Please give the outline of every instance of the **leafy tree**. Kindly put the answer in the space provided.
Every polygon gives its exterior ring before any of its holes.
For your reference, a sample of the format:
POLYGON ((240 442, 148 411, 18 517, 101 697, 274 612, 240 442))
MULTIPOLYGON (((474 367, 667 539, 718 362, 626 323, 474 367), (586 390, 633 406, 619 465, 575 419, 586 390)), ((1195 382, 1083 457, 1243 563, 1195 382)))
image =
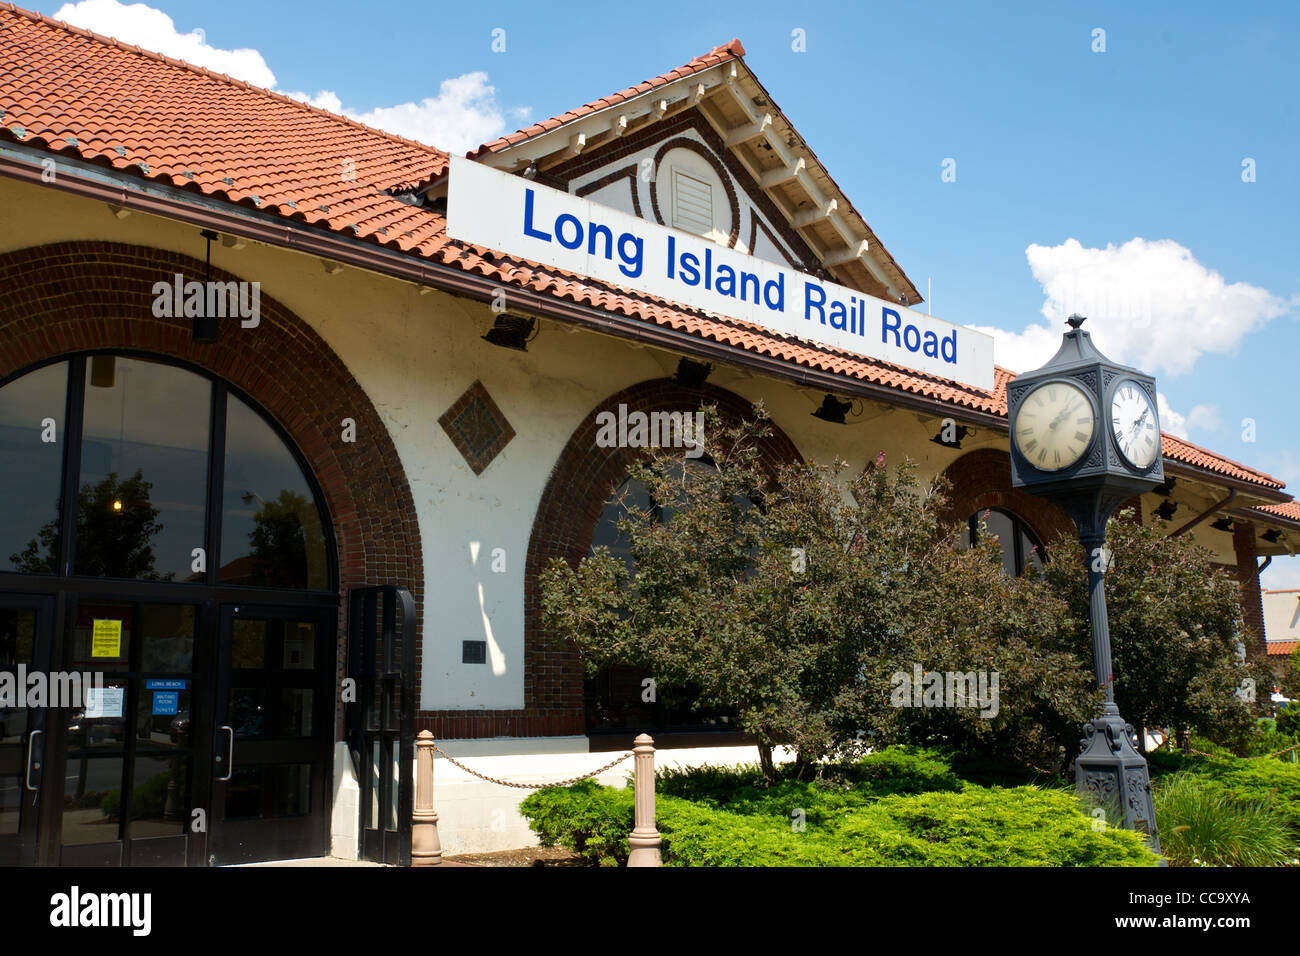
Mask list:
MULTIPOLYGON (((150 498, 152 483, 143 479, 142 470, 138 469, 133 476, 119 481, 117 473, 113 471, 95 485, 85 484, 79 489, 76 525, 76 568, 78 574, 145 580, 170 580, 173 575, 156 573, 152 540, 164 527, 156 520, 160 510, 152 506, 150 498)), ((10 556, 16 570, 27 573, 48 574, 57 572, 58 539, 60 519, 56 517, 45 524, 22 552, 10 556)))
MULTIPOLYGON (((1136 727, 1194 728, 1219 743, 1239 742, 1250 732, 1253 722, 1250 706, 1237 694, 1245 678, 1253 679, 1261 694, 1271 685, 1266 674, 1253 664, 1237 664, 1237 647, 1246 635, 1237 582, 1211 563, 1211 553, 1185 537, 1170 538, 1163 522, 1140 526, 1128 510, 1112 519, 1106 533, 1114 563, 1105 580, 1116 702, 1122 715, 1136 727)), ((1051 551, 1059 557, 1045 568, 1046 579, 1069 601, 1074 650, 1092 666, 1085 567, 1077 540, 1063 538, 1051 551)))
POLYGON ((1020 756, 1062 758, 1067 726, 1074 743, 1091 698, 1085 670, 1056 631, 1066 612, 1040 585, 1006 579, 993 544, 958 554, 940 520, 945 504, 939 485, 922 485, 910 463, 887 470, 882 456, 860 474, 850 475, 845 462, 788 464, 771 477, 760 465, 755 440, 767 431, 760 405, 754 421, 722 429, 714 411, 705 412, 713 468, 687 470, 668 450, 660 450, 631 471, 670 516, 655 523, 646 509, 632 508, 619 527, 630 543, 631 568, 602 548, 573 568, 555 559, 541 576, 544 624, 555 636, 576 646, 590 671, 616 661, 644 667, 658 682, 699 687, 701 705, 732 707, 740 727, 756 737, 764 777, 773 779, 772 747, 782 743, 797 748, 801 769, 819 758, 902 737, 978 745, 1020 756), (1002 701, 996 718, 971 707, 936 712, 895 706, 891 693, 895 673, 913 673, 914 663, 927 670, 1005 669, 1010 683, 999 686, 1002 701))
POLYGON ((1283 675, 1280 684, 1282 694, 1294 700, 1300 698, 1300 643, 1288 657, 1286 670, 1283 675))
POLYGON ((936 546, 918 588, 913 630, 905 656, 923 671, 942 677, 947 706, 901 708, 891 738, 921 744, 938 744, 1055 773, 1064 772, 1077 752, 1082 723, 1096 714, 1101 700, 1086 662, 1072 648, 1068 607, 1039 576, 1014 577, 1006 575, 995 536, 981 532, 976 546, 968 551, 936 546), (969 697, 971 689, 962 676, 986 679, 986 688, 972 706, 953 706, 948 687, 969 697))

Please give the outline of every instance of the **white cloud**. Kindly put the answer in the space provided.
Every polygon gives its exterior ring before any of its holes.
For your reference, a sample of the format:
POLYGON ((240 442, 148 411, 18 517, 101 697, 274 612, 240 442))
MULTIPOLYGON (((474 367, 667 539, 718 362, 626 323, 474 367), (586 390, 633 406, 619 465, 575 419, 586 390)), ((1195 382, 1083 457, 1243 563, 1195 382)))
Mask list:
MULTIPOLYGON (((1060 343, 1064 318, 1076 312, 1089 318, 1086 328, 1105 355, 1153 374, 1178 375, 1190 372, 1199 356, 1234 352, 1246 336, 1298 305, 1243 281, 1230 284, 1218 273, 1200 264, 1188 249, 1170 239, 1150 241, 1138 237, 1118 246, 1087 248, 1073 238, 1053 247, 1032 244, 1025 250, 1028 263, 1046 298, 1041 313, 1051 321, 1016 332, 972 325, 994 336, 996 362, 1016 372, 1034 369, 1051 358, 1060 343)), ((1209 429, 1211 419, 1205 411, 1200 424, 1209 429)))
POLYGON ((54 18, 157 53, 184 60, 191 64, 213 70, 262 87, 273 88, 276 82, 275 77, 259 51, 249 48, 226 50, 208 45, 202 28, 180 34, 171 17, 162 11, 142 3, 123 4, 115 0, 81 0, 76 3, 66 3, 53 14, 54 18))
POLYGON ((343 112, 342 101, 335 92, 327 90, 320 90, 315 95, 296 91, 292 92, 282 91, 286 96, 303 102, 315 107, 339 114, 343 112))
POLYGON ((1218 431, 1221 426, 1221 415, 1217 407, 1211 404, 1197 404, 1185 415, 1173 409, 1164 393, 1157 391, 1158 411, 1162 431, 1166 432, 1187 440, 1193 440, 1191 434, 1193 430, 1201 433, 1218 431))
POLYGON ((505 130, 505 120, 501 109, 496 103, 494 87, 488 84, 488 74, 478 71, 442 81, 437 96, 425 98, 418 103, 408 102, 363 113, 349 111, 348 115, 361 122, 405 137, 434 145, 452 152, 463 153, 502 134, 505 130))
MULTIPOLYGON (((286 92, 288 96, 332 112, 343 114, 367 125, 454 152, 463 153, 506 132, 506 116, 522 127, 531 117, 531 107, 501 108, 485 72, 473 72, 442 81, 436 96, 366 111, 346 108, 340 96, 332 90, 320 90, 314 94, 286 92)), ((84 0, 64 4, 53 16, 74 25, 273 90, 277 79, 260 52, 250 48, 227 50, 210 47, 201 28, 181 34, 169 14, 143 3, 124 4, 116 0, 84 0)))
POLYGON ((1154 374, 1180 375, 1189 372, 1201 355, 1232 353, 1246 336, 1295 306, 1265 289, 1242 282, 1228 284, 1220 274, 1199 263, 1188 249, 1170 239, 1150 241, 1137 237, 1118 247, 1112 244, 1103 249, 1087 248, 1073 238, 1056 247, 1030 245, 1025 252, 1032 272, 1047 297, 1041 313, 1055 325, 1075 311, 1090 318, 1087 327, 1106 355, 1154 374))
POLYGON ((1190 440, 1188 432, 1188 417, 1176 412, 1169 403, 1164 393, 1157 391, 1157 410, 1161 430, 1181 438, 1190 440))
POLYGON ((1222 424, 1221 414, 1217 406, 1210 404, 1197 404, 1187 413, 1187 427, 1198 431, 1215 432, 1219 430, 1222 424))
POLYGON ((1039 367, 1052 357, 1060 346, 1063 328, 1059 330, 1042 326, 1032 326, 1019 333, 988 326, 970 325, 972 329, 994 336, 994 359, 998 365, 1017 373, 1028 371, 1039 367))

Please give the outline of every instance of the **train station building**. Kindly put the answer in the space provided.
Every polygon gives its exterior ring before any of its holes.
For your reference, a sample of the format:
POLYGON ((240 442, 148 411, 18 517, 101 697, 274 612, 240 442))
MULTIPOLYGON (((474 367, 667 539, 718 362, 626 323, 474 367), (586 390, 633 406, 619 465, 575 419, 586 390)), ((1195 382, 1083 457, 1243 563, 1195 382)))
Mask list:
MULTIPOLYGON (((641 702, 638 681, 616 669, 594 679, 541 629, 538 574, 553 556, 576 561, 598 544, 617 546, 618 492, 645 444, 631 439, 636 414, 685 421, 706 403, 736 421, 761 399, 774 425, 763 452, 771 461, 913 459, 924 476, 947 475, 958 522, 988 511, 1010 573, 1019 573, 1069 520, 1051 505, 1010 488, 1005 371, 973 331, 928 317, 915 284, 749 68, 737 39, 670 71, 455 157, 262 89, 4 5, 0 16, 0 670, 102 671, 105 685, 79 708, 29 708, 0 714, 0 864, 200 865, 328 855, 392 857, 411 730, 429 729, 456 756, 536 758, 617 750, 648 728, 665 747, 742 742, 724 719, 641 702), (484 240, 517 222, 513 196, 534 203, 530 230, 550 236, 556 255, 585 255, 587 267, 549 264, 484 240), (673 242, 671 287, 647 281, 657 239, 673 242), (733 289, 734 310, 701 304, 705 274, 713 296, 733 289), (766 320, 779 296, 807 326, 766 320), (824 312, 806 317, 816 287, 824 312)), ((1258 567, 1300 544, 1300 511, 1277 478, 1165 433, 1165 486, 1140 498, 1141 519, 1189 529, 1239 581, 1255 654, 1265 653, 1258 567)), ((504 842, 485 805, 443 824, 448 849, 504 842)), ((593 92, 627 78, 591 77, 593 92)))

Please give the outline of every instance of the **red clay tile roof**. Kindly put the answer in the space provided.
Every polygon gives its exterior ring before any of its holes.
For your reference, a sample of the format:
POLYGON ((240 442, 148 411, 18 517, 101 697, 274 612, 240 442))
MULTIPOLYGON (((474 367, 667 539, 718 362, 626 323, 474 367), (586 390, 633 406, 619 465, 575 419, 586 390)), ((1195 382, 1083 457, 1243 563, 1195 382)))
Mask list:
POLYGON ((442 173, 447 155, 424 145, 400 138, 233 79, 8 6, 0 8, 0 129, 21 143, 36 143, 158 181, 336 230, 396 231, 406 207, 385 193, 442 173))
MULTIPOLYGON (((444 214, 391 195, 444 172, 448 156, 437 149, 372 129, 292 99, 4 4, 0 4, 0 138, 64 153, 148 179, 334 231, 468 272, 783 360, 991 414, 1006 416, 1006 384, 1014 374, 998 367, 991 392, 788 337, 752 325, 446 239, 444 214)), ((1170 458, 1274 490, 1283 487, 1278 480, 1165 434, 1162 452, 1170 458)), ((701 69, 744 52, 737 40, 691 62, 701 69)))
POLYGON ((1267 641, 1267 656, 1287 656, 1294 652, 1300 641, 1267 641))
POLYGON ((634 86, 571 110, 485 144, 468 154, 469 158, 475 158, 519 143, 600 110, 628 100, 687 76, 700 72, 723 62, 746 55, 740 39, 734 38, 728 43, 714 48, 707 53, 672 71, 639 83, 634 86))
POLYGON ((1254 509, 1276 517, 1280 517, 1300 524, 1300 502, 1291 501, 1283 503, 1260 506, 1254 509))
POLYGON ((1275 489, 1281 489, 1285 483, 1262 472, 1229 459, 1182 439, 1162 432, 1162 452, 1168 458, 1243 481, 1275 489))

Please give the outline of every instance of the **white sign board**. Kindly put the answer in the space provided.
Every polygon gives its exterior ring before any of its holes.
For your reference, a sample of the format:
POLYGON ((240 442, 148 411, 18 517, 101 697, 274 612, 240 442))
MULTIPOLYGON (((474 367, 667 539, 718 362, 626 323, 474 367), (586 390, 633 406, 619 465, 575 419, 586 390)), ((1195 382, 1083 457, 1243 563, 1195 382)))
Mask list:
POLYGON ((124 695, 125 689, 119 685, 99 688, 89 687, 85 688, 85 706, 84 717, 89 718, 121 718, 124 714, 124 695))
POLYGON ((746 321, 764 328, 991 391, 994 386, 992 337, 737 251, 692 234, 651 223, 622 212, 453 155, 451 159, 447 220, 448 237, 738 320, 746 321))

